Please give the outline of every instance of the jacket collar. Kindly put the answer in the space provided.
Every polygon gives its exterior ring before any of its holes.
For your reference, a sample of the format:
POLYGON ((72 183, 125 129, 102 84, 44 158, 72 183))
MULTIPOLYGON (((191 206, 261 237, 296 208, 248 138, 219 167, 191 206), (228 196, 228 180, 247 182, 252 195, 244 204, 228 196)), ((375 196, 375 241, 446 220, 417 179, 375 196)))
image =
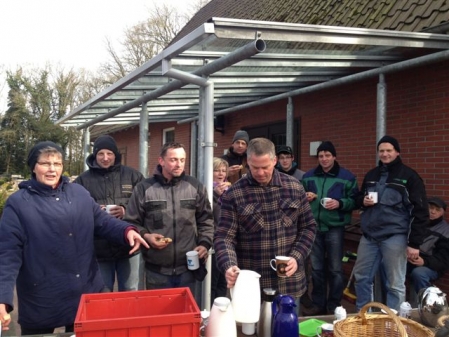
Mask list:
POLYGON ((175 177, 173 178, 169 181, 164 177, 162 173, 162 169, 161 165, 158 164, 154 172, 154 176, 158 182, 162 185, 168 185, 173 186, 177 184, 183 179, 185 175, 185 171, 183 171, 180 177, 175 177))
POLYGON ((37 181, 34 177, 30 180, 24 181, 19 184, 19 189, 26 189, 31 192, 46 196, 50 196, 55 195, 59 193, 64 190, 65 186, 69 183, 69 181, 68 177, 62 176, 56 189, 54 189, 50 186, 41 183, 37 181))
POLYGON ((293 175, 297 169, 297 165, 298 166, 296 162, 292 162, 292 164, 291 168, 287 171, 285 171, 282 167, 279 162, 276 165, 276 169, 283 173, 290 175, 293 175))
POLYGON ((386 164, 384 164, 379 160, 378 166, 382 169, 383 168, 387 170, 389 172, 391 172, 395 170, 402 165, 402 160, 400 156, 398 156, 395 160, 390 163, 386 164))
POLYGON ((109 172, 112 172, 120 170, 121 162, 121 156, 119 157, 116 156, 114 164, 107 168, 103 168, 99 166, 96 160, 96 157, 92 154, 91 154, 86 158, 86 163, 90 170, 92 170, 100 173, 105 174, 109 172))
POLYGON ((339 163, 335 159, 333 167, 328 172, 324 172, 324 171, 321 165, 318 165, 314 171, 314 174, 323 176, 324 175, 337 176, 339 172, 340 168, 339 163))
MULTIPOLYGON (((280 173, 278 170, 274 169, 273 171, 272 178, 269 183, 268 186, 281 186, 281 180, 280 173)), ((251 172, 249 169, 248 172, 245 178, 249 181, 250 185, 254 185, 259 186, 261 185, 252 177, 251 172)))
POLYGON ((239 158, 242 157, 247 157, 247 153, 246 152, 241 155, 235 153, 232 146, 231 147, 230 146, 226 155, 229 157, 239 158))

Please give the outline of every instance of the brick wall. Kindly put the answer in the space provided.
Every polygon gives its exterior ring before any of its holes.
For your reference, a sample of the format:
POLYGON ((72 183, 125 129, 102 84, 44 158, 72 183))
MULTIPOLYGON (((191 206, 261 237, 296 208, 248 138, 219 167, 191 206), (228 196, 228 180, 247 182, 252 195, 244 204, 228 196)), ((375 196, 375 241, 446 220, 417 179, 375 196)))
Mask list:
MULTIPOLYGON (((447 61, 385 76, 387 87, 387 133, 396 137, 400 142, 402 160, 418 171, 424 180, 428 195, 437 195, 449 201, 449 167, 445 168, 449 158, 446 154, 449 149, 449 74, 447 61)), ((294 97, 294 108, 295 118, 300 118, 301 122, 299 139, 301 150, 301 157, 297 159, 302 169, 307 170, 316 165, 316 158, 309 156, 309 142, 330 139, 336 147, 338 162, 355 173, 360 184, 365 173, 376 164, 376 89, 378 78, 368 80, 344 85, 339 87, 294 97)), ((284 99, 270 104, 226 115, 225 120, 225 133, 214 132, 216 146, 214 153, 220 157, 230 145, 235 131, 241 128, 285 121, 287 100, 284 99)), ((149 157, 149 167, 150 173, 157 163, 158 152, 162 144, 162 132, 164 128, 175 127, 176 141, 184 142, 189 152, 190 148, 190 124, 162 123, 150 124, 149 157)), ((113 134, 120 146, 126 146, 128 151, 127 164, 138 168, 138 126, 113 134)))

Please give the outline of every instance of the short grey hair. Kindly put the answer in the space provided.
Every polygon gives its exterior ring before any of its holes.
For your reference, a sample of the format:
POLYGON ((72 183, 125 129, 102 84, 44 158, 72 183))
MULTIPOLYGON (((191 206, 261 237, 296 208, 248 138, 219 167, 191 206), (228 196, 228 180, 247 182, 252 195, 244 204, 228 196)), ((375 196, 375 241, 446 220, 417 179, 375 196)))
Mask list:
POLYGON ((247 152, 247 156, 249 159, 252 155, 259 156, 260 156, 268 154, 270 158, 270 159, 274 159, 276 157, 275 146, 273 142, 266 138, 259 137, 261 138, 255 138, 250 141, 248 145, 247 152))

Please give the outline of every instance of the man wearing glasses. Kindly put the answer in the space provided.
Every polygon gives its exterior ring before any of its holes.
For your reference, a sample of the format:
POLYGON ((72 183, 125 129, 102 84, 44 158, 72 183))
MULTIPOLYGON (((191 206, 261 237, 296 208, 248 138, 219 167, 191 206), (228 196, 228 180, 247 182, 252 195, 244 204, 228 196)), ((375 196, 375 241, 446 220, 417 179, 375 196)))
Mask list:
POLYGON ((294 157, 292 149, 290 146, 280 146, 276 154, 278 161, 277 165, 275 167, 278 171, 292 176, 296 178, 301 181, 303 176, 305 172, 298 168, 298 164, 294 161, 294 157))

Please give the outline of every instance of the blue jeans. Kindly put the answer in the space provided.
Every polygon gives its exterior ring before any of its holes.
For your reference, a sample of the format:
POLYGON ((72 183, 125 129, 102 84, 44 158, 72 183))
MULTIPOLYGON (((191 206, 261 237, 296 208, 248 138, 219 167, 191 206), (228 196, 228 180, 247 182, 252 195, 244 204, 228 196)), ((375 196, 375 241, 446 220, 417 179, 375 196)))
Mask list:
POLYGON ((312 248, 310 258, 312 269, 312 282, 313 286, 312 293, 312 300, 315 306, 323 310, 334 312, 335 308, 341 305, 341 301, 344 288, 344 277, 342 267, 344 236, 344 227, 330 228, 328 232, 321 232, 317 231, 315 241, 312 248))
POLYGON ((376 241, 362 236, 361 240, 358 247, 357 258, 354 268, 356 298, 356 307, 358 311, 366 304, 373 300, 373 282, 375 274, 382 267, 383 284, 382 287, 386 292, 386 305, 390 308, 395 309, 399 311, 401 303, 405 301, 405 284, 407 257, 406 258, 407 240, 407 236, 398 234, 381 241, 376 241))
POLYGON ((193 273, 188 270, 182 274, 176 275, 166 275, 146 269, 145 271, 146 275, 146 290, 155 289, 177 288, 182 287, 189 287, 194 297, 196 292, 195 287, 196 280, 194 279, 193 273))
POLYGON ((411 272, 410 273, 410 279, 413 285, 415 292, 418 293, 420 289, 425 288, 431 286, 431 281, 432 281, 436 280, 439 276, 438 272, 435 271, 427 267, 423 266, 412 266, 409 264, 411 272))
POLYGON ((118 287, 118 291, 133 291, 138 290, 139 279, 140 259, 140 253, 129 258, 123 258, 110 261, 98 262, 99 268, 105 284, 109 291, 113 291, 116 277, 117 277, 118 287))

